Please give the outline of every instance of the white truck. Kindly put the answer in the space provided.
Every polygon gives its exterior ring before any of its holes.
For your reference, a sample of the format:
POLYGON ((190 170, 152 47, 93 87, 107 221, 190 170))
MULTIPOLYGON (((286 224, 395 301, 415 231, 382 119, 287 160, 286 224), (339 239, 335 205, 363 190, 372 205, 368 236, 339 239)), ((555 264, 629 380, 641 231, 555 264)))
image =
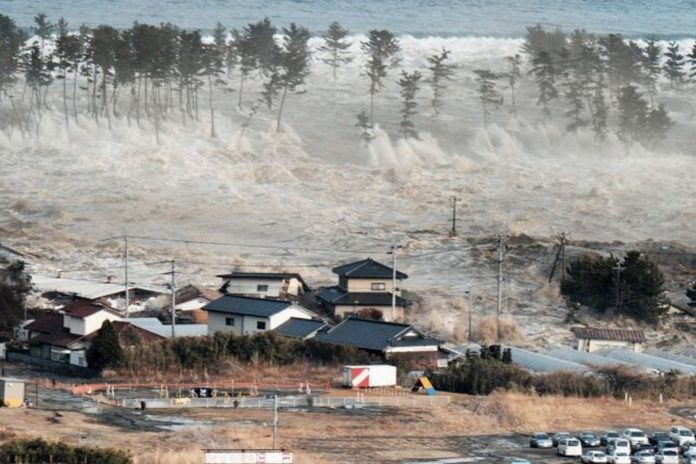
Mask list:
POLYGON ((343 366, 343 386, 346 388, 360 388, 383 387, 391 387, 396 385, 397 381, 397 370, 395 366, 389 365, 362 365, 358 366, 343 366))

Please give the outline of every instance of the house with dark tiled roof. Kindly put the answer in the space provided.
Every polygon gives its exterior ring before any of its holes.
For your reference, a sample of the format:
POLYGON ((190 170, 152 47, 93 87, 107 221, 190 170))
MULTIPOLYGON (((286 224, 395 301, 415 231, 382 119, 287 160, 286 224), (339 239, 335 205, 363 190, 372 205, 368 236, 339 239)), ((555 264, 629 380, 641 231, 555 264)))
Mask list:
POLYGON ((111 321, 123 347, 132 346, 137 343, 150 343, 164 338, 159 335, 140 328, 122 320, 116 311, 103 305, 87 300, 80 299, 66 305, 61 313, 55 312, 45 313, 39 316, 24 327, 28 335, 28 342, 30 353, 34 357, 86 367, 86 353, 93 338, 106 320, 111 321))
POLYGON ((320 332, 316 335, 315 339, 327 343, 353 347, 386 359, 403 359, 408 361, 412 366, 422 368, 430 367, 435 368, 447 366, 448 352, 443 349, 443 341, 429 337, 408 324, 397 323, 364 319, 350 316, 334 327, 320 332))
POLYGON ((270 330, 274 330, 292 318, 303 319, 311 319, 318 318, 316 314, 305 308, 291 301, 249 297, 236 295, 225 295, 202 308, 208 312, 208 333, 212 335, 217 332, 232 333, 239 335, 245 335, 270 330))
POLYGON ((573 327, 571 330, 575 337, 575 348, 579 351, 592 353, 591 352, 607 349, 625 349, 642 353, 646 339, 643 330, 612 329, 608 328, 580 327, 573 327))
POLYGON ((297 301, 303 294, 308 292, 310 289, 300 274, 296 273, 282 272, 268 273, 270 272, 254 272, 234 271, 227 274, 223 274, 216 276, 224 280, 220 291, 225 294, 260 298, 267 298, 297 301))
POLYGON ((370 310, 377 310, 385 321, 403 321, 405 309, 412 303, 401 296, 401 283, 409 276, 397 270, 395 274, 392 268, 369 258, 362 260, 335 267, 332 271, 339 276, 338 285, 323 289, 317 294, 317 298, 329 312, 338 317, 345 317, 349 315, 361 315, 370 310))
POLYGON ((291 338, 306 339, 315 337, 319 332, 330 327, 322 320, 316 319, 291 318, 274 330, 280 335, 291 338))

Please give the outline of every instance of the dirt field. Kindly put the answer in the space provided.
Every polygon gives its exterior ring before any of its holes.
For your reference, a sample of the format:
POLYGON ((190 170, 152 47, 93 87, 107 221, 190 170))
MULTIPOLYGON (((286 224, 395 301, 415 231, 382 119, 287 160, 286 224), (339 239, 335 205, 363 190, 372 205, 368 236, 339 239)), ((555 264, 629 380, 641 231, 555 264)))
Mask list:
MULTIPOLYGON (((504 462, 512 456, 524 456, 536 463, 557 463, 552 451, 528 451, 526 434, 537 430, 556 431, 600 430, 633 425, 649 430, 664 429, 675 422, 689 424, 689 420, 673 414, 672 410, 684 410, 688 405, 635 402, 630 408, 621 401, 610 399, 572 399, 557 397, 531 397, 516 393, 496 393, 488 397, 453 396, 451 405, 427 410, 391 409, 325 409, 280 412, 279 445, 295 452, 296 462, 304 464, 367 463, 395 464, 432 461, 443 459, 467 458, 469 462, 504 462)), ((209 447, 240 448, 271 448, 271 410, 228 410, 210 409, 146 412, 111 409, 96 410, 94 404, 86 401, 65 402, 62 393, 42 390, 40 394, 44 409, 0 409, 0 441, 16 437, 38 436, 67 442, 129 449, 139 464, 202 464, 202 449, 209 447), (52 408, 61 409, 59 418, 52 408)))

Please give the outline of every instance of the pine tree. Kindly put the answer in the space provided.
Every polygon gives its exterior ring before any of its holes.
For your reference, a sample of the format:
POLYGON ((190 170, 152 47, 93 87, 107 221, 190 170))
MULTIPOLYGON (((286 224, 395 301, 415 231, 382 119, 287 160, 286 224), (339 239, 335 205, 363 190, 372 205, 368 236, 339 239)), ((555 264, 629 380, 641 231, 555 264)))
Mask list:
POLYGON ((372 131, 372 125, 367 114, 365 109, 355 116, 357 121, 354 127, 359 127, 361 130, 361 137, 363 142, 367 143, 374 138, 372 131))
POLYGON ((278 47, 275 41, 275 35, 277 30, 272 24, 270 18, 265 18, 257 23, 250 23, 244 29, 244 34, 249 41, 251 51, 259 70, 266 76, 272 75, 275 69, 278 53, 278 47))
POLYGON ((236 54, 238 61, 240 73, 240 80, 238 92, 238 109, 241 110, 243 103, 244 85, 249 75, 257 66, 257 61, 251 38, 246 30, 242 32, 233 31, 233 41, 236 54))
POLYGON ((15 21, 4 15, 0 14, 0 99, 8 94, 8 90, 16 81, 16 74, 19 68, 21 57, 20 51, 23 43, 26 39, 24 32, 16 26, 15 21))
POLYGON ((544 117, 548 119, 551 117, 550 106, 551 101, 558 98, 558 92, 556 88, 557 71, 549 53, 541 51, 535 56, 532 62, 533 67, 531 71, 536 80, 539 94, 537 101, 537 105, 542 106, 544 117))
POLYGON ((685 57, 680 52, 679 44, 675 41, 669 41, 665 55, 666 61, 664 65, 664 71, 670 82, 671 87, 673 88, 684 80, 684 74, 685 57))
POLYGON ((647 116, 643 130, 641 132, 641 140, 644 145, 650 148, 655 148, 656 144, 666 138, 666 134, 674 124, 674 123, 667 113, 665 108, 662 104, 650 110, 647 116))
POLYGON ((508 66, 508 69, 505 75, 507 79, 510 92, 511 113, 516 116, 517 115, 516 94, 517 81, 521 78, 521 69, 522 59, 519 54, 514 54, 516 55, 506 57, 506 61, 508 66))
POLYGON ((40 13, 34 17, 34 21, 35 25, 34 32, 40 39, 40 49, 41 57, 43 60, 44 56, 45 41, 51 38, 54 26, 48 19, 47 15, 44 13, 40 13))
POLYGON ((618 98, 618 111, 619 125, 617 133, 619 137, 628 148, 636 141, 640 139, 642 130, 644 129, 648 115, 648 107, 647 103, 640 94, 635 86, 629 85, 622 88, 618 98))
POLYGON ((118 367, 124 361, 125 357, 124 353, 119 341, 117 333, 110 321, 106 319, 93 339, 86 354, 87 363, 90 368, 101 371, 106 368, 113 367, 118 367))
POLYGON ((341 66, 350 63, 353 59, 349 54, 348 50, 352 44, 345 39, 349 34, 349 30, 342 27, 337 21, 330 24, 327 32, 322 36, 324 43, 320 46, 318 50, 327 56, 320 59, 325 63, 331 66, 334 81, 337 77, 337 69, 341 66))
POLYGON ((101 81, 100 85, 101 93, 101 98, 99 106, 94 105, 93 110, 96 118, 98 118, 97 114, 105 112, 110 128, 111 124, 109 111, 105 111, 108 103, 107 96, 107 78, 112 75, 111 71, 115 63, 115 47, 120 35, 113 27, 106 25, 100 25, 92 31, 92 37, 89 45, 92 62, 100 71, 101 75, 101 81))
POLYGON ((40 45, 35 41, 28 49, 24 56, 23 64, 25 81, 31 90, 32 94, 32 100, 36 105, 36 109, 40 110, 42 106, 41 92, 41 88, 49 83, 51 79, 51 75, 46 66, 46 64, 41 55, 40 45))
POLYGON ((625 41, 621 34, 610 34, 599 39, 599 43, 602 47, 602 52, 606 65, 608 77, 609 90, 612 95, 616 94, 620 88, 632 83, 640 82, 637 73, 638 67, 635 61, 635 53, 625 41))
POLYGON ((223 71, 223 65, 225 49, 217 44, 202 44, 201 67, 201 74, 207 78, 209 93, 209 106, 211 122, 211 137, 216 137, 215 126, 215 119, 213 91, 214 85, 223 85, 226 83, 219 78, 223 71))
POLYGON ((54 54, 57 60, 56 64, 61 73, 58 77, 62 82, 63 103, 66 125, 69 123, 69 115, 67 103, 67 76, 68 72, 72 72, 77 75, 78 69, 74 62, 79 58, 81 51, 80 41, 78 37, 70 34, 69 35, 68 24, 62 17, 58 23, 58 27, 59 33, 56 41, 54 54))
POLYGON ((688 77, 692 82, 696 81, 696 41, 692 47, 691 52, 687 55, 688 61, 690 67, 688 77))
POLYGON ((608 107, 606 102, 605 91, 604 76, 602 72, 598 72, 592 97, 592 129, 597 140, 602 141, 606 139, 608 129, 607 128, 608 107))
POLYGON ((402 119, 400 123, 401 132, 404 138, 411 138, 418 139, 418 133, 415 128, 413 118, 417 113, 417 104, 416 99, 417 93, 420 87, 420 82, 422 78, 422 74, 418 71, 414 71, 410 73, 402 70, 401 78, 398 82, 402 99, 402 107, 401 111, 402 119))
POLYGON ((282 92, 277 115, 276 130, 280 131, 283 110, 289 92, 295 92, 299 86, 303 85, 309 72, 310 56, 308 45, 310 34, 308 29, 291 22, 290 28, 283 28, 284 36, 283 45, 278 54, 279 59, 277 76, 275 81, 278 87, 282 92))
MULTIPOLYGON (((114 46, 114 70, 112 100, 112 112, 115 117, 119 116, 117 109, 117 100, 119 91, 127 86, 131 85, 131 96, 135 93, 134 85, 136 75, 133 67, 134 57, 134 52, 131 46, 132 42, 131 36, 132 32, 129 30, 124 30, 116 39, 114 46)), ((127 114, 129 125, 132 108, 130 106, 126 114, 127 114)))
POLYGON ((476 82, 478 83, 479 99, 482 105, 484 128, 487 128, 490 117, 491 109, 499 107, 503 103, 503 99, 498 92, 496 86, 496 80, 500 77, 489 70, 481 69, 472 71, 477 75, 476 82))
POLYGON ((361 48, 368 58, 366 64, 366 73, 370 81, 370 122, 374 125, 374 98, 381 88, 383 84, 383 80, 387 75, 388 68, 396 66, 399 60, 398 55, 400 51, 400 46, 398 41, 391 32, 384 30, 370 30, 368 36, 368 40, 361 43, 361 48))
POLYGON ((451 80, 456 66, 450 62, 450 55, 451 51, 443 48, 440 52, 432 55, 427 58, 430 75, 429 82, 433 92, 433 96, 431 103, 434 113, 439 114, 443 105, 443 94, 447 87, 446 82, 451 80))
POLYGON ((662 54, 662 49, 656 36, 651 36, 647 38, 645 50, 645 57, 643 65, 646 70, 645 77, 646 85, 646 89, 650 98, 651 104, 654 106, 657 93, 657 83, 661 72, 660 61, 662 54))
POLYGON ((8 263, 3 263, 0 267, 0 340, 6 340, 14 338, 13 333, 20 321, 24 318, 26 299, 32 288, 29 275, 25 271, 25 264, 19 261, 8 263))

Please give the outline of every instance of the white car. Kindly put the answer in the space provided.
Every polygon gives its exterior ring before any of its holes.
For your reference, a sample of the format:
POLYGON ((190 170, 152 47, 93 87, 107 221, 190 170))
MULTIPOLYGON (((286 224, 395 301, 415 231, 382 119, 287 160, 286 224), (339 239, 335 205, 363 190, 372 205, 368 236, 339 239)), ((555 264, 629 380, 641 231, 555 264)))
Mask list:
POLYGON ((692 430, 682 426, 673 426, 670 430, 670 438, 681 447, 687 447, 692 444, 696 443, 696 439, 692 430))
POLYGON ((622 435, 630 442, 631 446, 635 448, 641 445, 649 445, 649 440, 646 434, 642 430, 635 428, 628 428, 623 430, 622 435))
POLYGON ((630 441, 624 438, 614 438, 609 440, 606 449, 606 453, 610 454, 614 451, 622 451, 627 453, 630 455, 632 450, 630 441))
POLYGON ((610 453, 607 453, 607 462, 613 464, 631 464, 631 459, 630 452, 623 450, 619 450, 617 449, 610 453))
POLYGON ((581 444, 579 440, 575 438, 567 438, 560 441, 559 440, 557 454, 568 457, 570 456, 577 457, 582 457, 582 448, 581 444))
POLYGON ((656 460, 654 455, 651 451, 645 450, 641 450, 643 451, 639 451, 632 455, 631 460, 631 464, 655 464, 656 460))
POLYGON ((696 464, 696 447, 692 447, 685 452, 684 453, 682 457, 682 464, 696 464))
POLYGON ((600 451, 587 451, 582 455, 581 462, 587 464, 604 464, 608 462, 606 454, 600 451))
POLYGON ((662 449, 655 454, 656 463, 661 464, 680 464, 680 459, 678 451, 675 449, 662 449))

